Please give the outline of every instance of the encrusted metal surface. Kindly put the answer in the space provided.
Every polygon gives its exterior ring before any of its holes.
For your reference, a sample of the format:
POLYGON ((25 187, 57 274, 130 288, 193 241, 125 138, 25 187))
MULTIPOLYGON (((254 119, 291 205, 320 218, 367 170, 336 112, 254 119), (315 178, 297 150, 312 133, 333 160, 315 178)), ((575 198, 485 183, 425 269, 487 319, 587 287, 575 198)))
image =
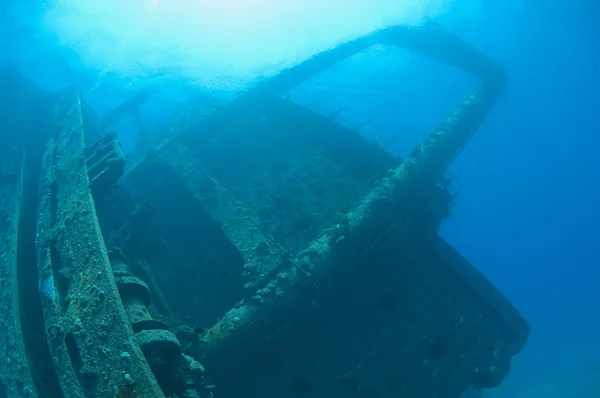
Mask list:
POLYGON ((109 397, 126 395, 159 397, 163 395, 139 348, 133 339, 133 333, 122 305, 98 223, 87 172, 80 102, 75 90, 68 90, 57 105, 55 135, 48 140, 41 180, 37 245, 40 286, 49 344, 54 366, 57 370, 63 393, 68 397, 85 396, 109 397))

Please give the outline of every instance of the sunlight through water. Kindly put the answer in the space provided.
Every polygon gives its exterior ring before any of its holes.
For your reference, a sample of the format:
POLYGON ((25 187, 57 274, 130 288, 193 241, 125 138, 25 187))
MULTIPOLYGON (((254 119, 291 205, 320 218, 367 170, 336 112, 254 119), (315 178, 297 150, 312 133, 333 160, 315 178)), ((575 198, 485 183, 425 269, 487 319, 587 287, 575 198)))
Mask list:
POLYGON ((413 24, 428 18, 435 18, 446 11, 452 0, 380 0, 368 1, 357 0, 305 1, 291 0, 132 0, 128 1, 72 0, 53 3, 44 12, 44 28, 57 44, 76 53, 83 68, 96 69, 101 77, 109 72, 136 77, 140 79, 179 77, 208 88, 222 88, 240 89, 258 78, 271 75, 281 69, 342 41, 393 23, 413 24))

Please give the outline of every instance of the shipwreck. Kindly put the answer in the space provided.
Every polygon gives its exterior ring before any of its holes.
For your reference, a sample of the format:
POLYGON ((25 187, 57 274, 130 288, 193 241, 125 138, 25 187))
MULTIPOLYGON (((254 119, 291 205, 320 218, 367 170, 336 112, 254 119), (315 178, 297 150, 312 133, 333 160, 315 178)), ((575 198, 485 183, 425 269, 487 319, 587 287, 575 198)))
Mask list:
POLYGON ((438 235, 439 225, 449 216, 454 196, 444 181, 447 168, 476 131, 507 85, 507 71, 486 55, 435 25, 389 27, 334 47, 280 73, 224 103, 208 108, 189 105, 175 119, 159 127, 162 133, 126 158, 110 125, 119 118, 132 114, 139 128, 147 129, 135 108, 146 100, 146 92, 102 118, 93 113, 74 86, 60 93, 41 91, 10 68, 0 74, 0 161, 0 348, 0 397, 172 397, 279 398, 284 397, 457 398, 470 386, 479 389, 498 387, 509 371, 511 359, 525 347, 530 327, 513 306, 466 259, 438 235), (482 83, 462 104, 403 160, 363 138, 360 133, 284 98, 283 93, 343 60, 376 44, 401 47, 423 54, 475 75, 482 83))

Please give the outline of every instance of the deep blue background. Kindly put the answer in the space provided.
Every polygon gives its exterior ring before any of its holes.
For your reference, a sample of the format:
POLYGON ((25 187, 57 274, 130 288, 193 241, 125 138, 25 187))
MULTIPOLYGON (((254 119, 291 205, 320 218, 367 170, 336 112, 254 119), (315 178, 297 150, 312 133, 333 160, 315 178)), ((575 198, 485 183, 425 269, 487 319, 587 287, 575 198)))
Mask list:
POLYGON ((515 362, 515 369, 504 389, 517 396, 600 397, 600 310, 600 250, 598 226, 600 222, 600 160, 598 156, 600 115, 600 77, 599 73, 600 47, 599 4, 591 2, 534 2, 525 4, 520 13, 511 12, 507 4, 490 5, 486 10, 486 17, 475 26, 454 25, 466 39, 476 44, 508 66, 511 80, 506 95, 455 165, 463 170, 461 180, 466 187, 459 197, 455 215, 443 228, 443 234, 493 281, 513 302, 532 324, 533 330, 529 346, 515 362))

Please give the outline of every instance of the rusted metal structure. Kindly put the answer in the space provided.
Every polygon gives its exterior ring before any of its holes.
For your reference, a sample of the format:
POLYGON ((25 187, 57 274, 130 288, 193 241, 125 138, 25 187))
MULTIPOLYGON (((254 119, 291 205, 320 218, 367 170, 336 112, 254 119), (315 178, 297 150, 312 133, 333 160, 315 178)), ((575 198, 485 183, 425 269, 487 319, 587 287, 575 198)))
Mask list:
POLYGON ((40 92, 10 70, 4 72, 1 90, 12 98, 3 103, 2 182, 0 206, 1 265, 0 337, 4 350, 0 364, 1 389, 10 397, 279 397, 297 395, 309 397, 389 397, 458 398, 468 385, 489 389, 500 384, 509 370, 511 358, 522 350, 530 331, 527 323, 501 294, 437 233, 441 221, 450 215, 452 195, 442 183, 445 171, 483 121, 507 83, 504 69, 485 55, 434 25, 388 28, 335 47, 281 73, 215 109, 187 109, 184 116, 162 127, 165 139, 147 144, 126 160, 113 133, 106 133, 82 102, 75 87, 58 94, 40 92), (333 121, 282 98, 283 93, 334 64, 375 44, 399 46, 425 54, 480 77, 482 86, 403 160, 394 156, 333 121))

